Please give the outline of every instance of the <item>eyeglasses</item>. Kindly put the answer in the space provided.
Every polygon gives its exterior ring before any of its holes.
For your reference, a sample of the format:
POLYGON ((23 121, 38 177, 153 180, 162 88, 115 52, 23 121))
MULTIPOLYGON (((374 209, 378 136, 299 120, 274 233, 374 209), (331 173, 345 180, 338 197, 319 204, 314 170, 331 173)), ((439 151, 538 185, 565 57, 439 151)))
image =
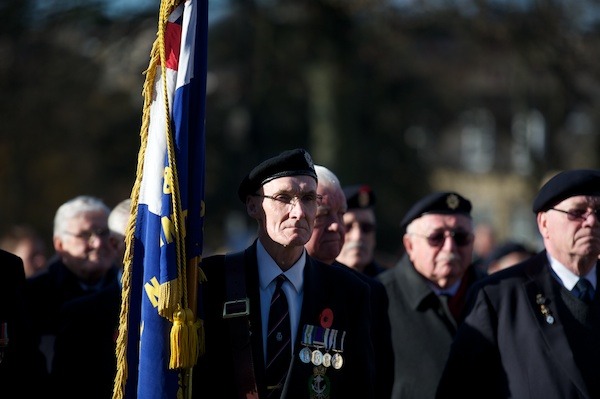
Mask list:
POLYGON ((551 208, 548 210, 553 210, 567 215, 568 220, 573 221, 586 221, 589 216, 593 214, 597 220, 600 220, 600 209, 596 209, 589 211, 581 209, 576 209, 567 211, 555 208, 551 208))
POLYGON ((283 206, 289 207, 291 209, 299 203, 301 203, 305 206, 316 206, 322 201, 322 196, 314 193, 307 193, 305 194, 292 196, 288 194, 278 194, 274 196, 257 194, 253 194, 253 196, 272 200, 279 204, 283 206))
POLYGON ((452 237, 452 238, 457 246, 466 246, 472 243, 474 239, 474 235, 468 232, 462 231, 445 230, 435 232, 428 236, 415 233, 411 233, 411 235, 415 235, 426 239, 428 243, 431 247, 439 247, 443 246, 445 242, 447 237, 452 237))
POLYGON ((108 229, 98 229, 90 231, 83 231, 79 233, 63 232, 68 235, 84 241, 89 244, 92 240, 92 238, 96 237, 99 239, 107 239, 110 233, 108 229))
POLYGON ((350 231, 356 224, 362 233, 367 234, 371 233, 371 232, 375 231, 376 227, 375 224, 366 222, 355 222, 351 223, 345 224, 345 229, 346 231, 350 231))

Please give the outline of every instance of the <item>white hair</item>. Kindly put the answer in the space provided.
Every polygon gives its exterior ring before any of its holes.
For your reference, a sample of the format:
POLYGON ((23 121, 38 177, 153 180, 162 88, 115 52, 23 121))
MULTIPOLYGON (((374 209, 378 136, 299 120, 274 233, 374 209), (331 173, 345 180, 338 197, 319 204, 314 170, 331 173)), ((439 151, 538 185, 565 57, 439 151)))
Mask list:
POLYGON ((124 236, 125 235, 131 212, 131 199, 127 198, 116 205, 111 212, 109 216, 108 221, 109 230, 114 233, 124 236))
POLYGON ((320 165, 314 165, 316 174, 317 174, 319 184, 322 184, 326 186, 339 188, 341 191, 341 185, 338 178, 332 171, 325 167, 320 165))
POLYGON ((68 222, 82 214, 99 212, 104 213, 108 217, 111 209, 99 198, 87 195, 81 195, 66 202, 59 207, 55 215, 54 222, 54 236, 61 236, 65 233, 68 222))

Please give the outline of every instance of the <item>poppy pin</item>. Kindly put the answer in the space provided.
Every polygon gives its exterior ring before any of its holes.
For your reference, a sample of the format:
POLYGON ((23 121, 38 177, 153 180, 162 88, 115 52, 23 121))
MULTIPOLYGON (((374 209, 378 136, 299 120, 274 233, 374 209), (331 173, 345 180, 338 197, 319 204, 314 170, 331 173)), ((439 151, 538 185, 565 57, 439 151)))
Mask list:
POLYGON ((330 308, 326 308, 321 312, 320 317, 320 323, 323 328, 329 328, 332 326, 333 320, 333 313, 331 309, 330 308))

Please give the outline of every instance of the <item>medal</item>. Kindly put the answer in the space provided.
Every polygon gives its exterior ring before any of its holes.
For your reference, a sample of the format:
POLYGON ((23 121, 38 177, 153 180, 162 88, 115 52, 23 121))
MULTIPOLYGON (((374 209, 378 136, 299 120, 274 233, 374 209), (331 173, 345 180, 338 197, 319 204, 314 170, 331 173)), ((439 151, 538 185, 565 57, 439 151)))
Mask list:
POLYGON ((540 307, 540 311, 544 317, 547 324, 551 325, 553 324, 555 320, 550 309, 546 306, 546 299, 543 295, 538 293, 536 296, 536 302, 540 307))
POLYGON ((304 363, 309 363, 311 360, 311 352, 309 348, 307 347, 305 347, 300 351, 299 356, 300 360, 304 363))
POLYGON ((322 365, 325 367, 330 367, 331 365, 331 363, 332 357, 330 353, 325 353, 323 356, 322 361, 322 365))
POLYGON ((319 366, 322 364, 323 360, 323 356, 322 352, 318 349, 315 349, 312 353, 311 361, 315 366, 319 366))
POLYGON ((334 369, 338 370, 339 369, 343 366, 343 359, 341 354, 340 353, 336 353, 332 356, 331 363, 334 369))

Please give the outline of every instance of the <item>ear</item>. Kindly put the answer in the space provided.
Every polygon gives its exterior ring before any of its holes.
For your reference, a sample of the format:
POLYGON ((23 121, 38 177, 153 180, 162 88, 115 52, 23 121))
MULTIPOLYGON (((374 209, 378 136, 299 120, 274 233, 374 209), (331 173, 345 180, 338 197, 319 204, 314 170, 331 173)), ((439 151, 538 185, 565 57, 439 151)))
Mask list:
POLYGON ((63 250, 63 241, 61 237, 55 236, 53 238, 53 245, 56 252, 62 252, 63 250))
POLYGON ((252 200, 254 199, 250 197, 248 197, 246 201, 246 209, 249 216, 256 219, 258 217, 259 213, 259 208, 257 205, 256 201, 252 200))
POLYGON ((412 244, 412 240, 409 234, 404 234, 403 237, 403 244, 406 252, 410 255, 412 252, 413 248, 412 244))
POLYGON ((538 227, 538 229, 540 233, 543 238, 547 238, 548 236, 547 221, 547 212, 538 212, 536 219, 538 227))

